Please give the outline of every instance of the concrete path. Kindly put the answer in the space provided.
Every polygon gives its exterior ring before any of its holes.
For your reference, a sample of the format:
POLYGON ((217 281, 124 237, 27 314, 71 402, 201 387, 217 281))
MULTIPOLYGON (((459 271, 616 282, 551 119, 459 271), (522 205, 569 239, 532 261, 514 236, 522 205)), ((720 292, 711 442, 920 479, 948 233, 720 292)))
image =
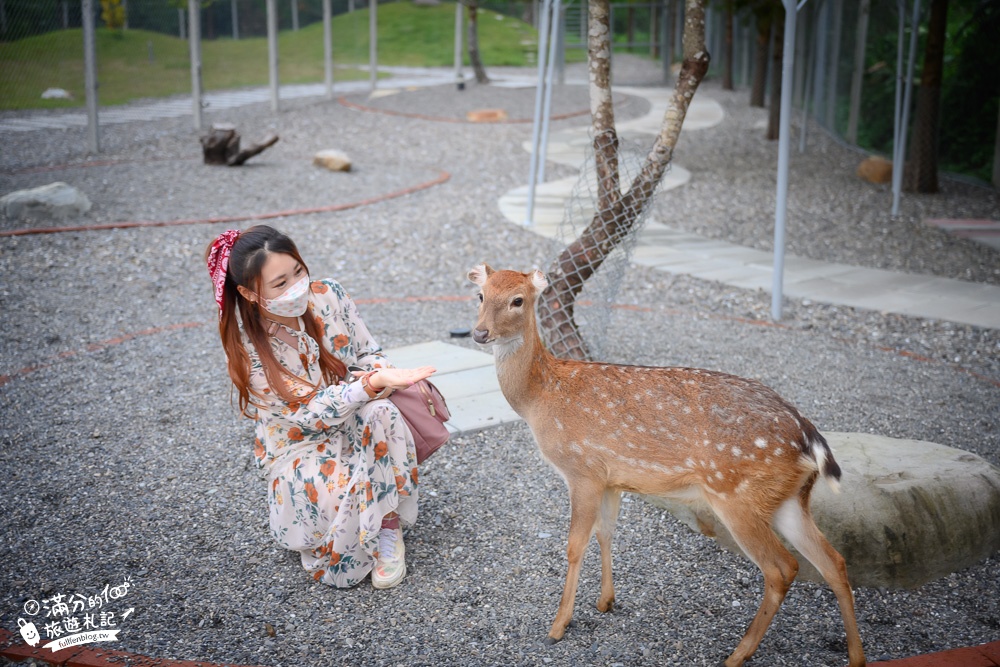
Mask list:
MULTIPOLYGON (((925 318, 944 320, 990 328, 1000 328, 1000 286, 923 275, 900 273, 807 259, 788 255, 785 262, 784 293, 790 297, 925 318)), ((651 219, 640 236, 633 259, 635 263, 674 273, 682 273, 747 289, 772 289, 773 253, 709 239, 675 229, 651 219)), ((551 238, 559 238, 566 203, 580 179, 571 177, 541 184, 536 190, 532 231, 551 238)), ((671 92, 664 89, 626 88, 619 92, 646 97, 653 107, 646 116, 619 125, 623 137, 642 137, 646 144, 658 131, 671 92)), ((584 162, 589 141, 587 127, 558 131, 550 136, 548 160, 577 168, 584 162)), ((720 105, 701 92, 691 105, 684 126, 685 132, 707 130, 722 122, 724 115, 720 105)), ((509 221, 524 225, 527 215, 527 185, 510 191, 499 199, 500 210, 509 221)), ((690 179, 690 173, 675 163, 661 186, 663 192, 681 186, 690 179)), ((986 233, 979 224, 977 233, 986 233)), ((530 142, 523 147, 530 152, 530 142)))

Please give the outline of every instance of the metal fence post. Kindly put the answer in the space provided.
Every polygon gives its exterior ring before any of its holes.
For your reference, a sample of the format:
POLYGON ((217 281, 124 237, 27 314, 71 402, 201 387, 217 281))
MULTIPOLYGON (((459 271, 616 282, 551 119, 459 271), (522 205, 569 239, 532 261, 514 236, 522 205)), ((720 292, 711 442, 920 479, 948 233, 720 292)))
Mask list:
POLYGON ((231 13, 232 35, 233 41, 239 40, 239 28, 237 0, 231 0, 231 13))
POLYGON ((540 150, 540 138, 542 121, 543 105, 546 81, 545 71, 549 33, 549 18, 552 0, 542 0, 539 34, 537 89, 536 94, 532 139, 532 149, 530 158, 528 191, 525 218, 523 223, 525 227, 533 225, 534 205, 540 150))
POLYGON ((201 69, 201 49, 200 0, 188 0, 189 30, 189 47, 191 74, 193 122, 195 129, 200 131, 202 127, 202 92, 201 69))
MULTIPOLYGON (((901 119, 897 113, 892 180, 893 200, 891 214, 894 217, 898 216, 906 151, 908 120, 912 89, 913 72, 916 56, 917 42, 920 20, 920 0, 914 0, 909 51, 901 113, 901 119)), ((901 66, 903 27, 903 23, 905 19, 905 0, 899 0, 900 14, 900 43, 898 47, 899 55, 898 61, 901 66)), ((897 78, 897 101, 899 80, 897 78)), ((903 75, 899 71, 898 76, 903 75)))
POLYGON ((543 104, 541 137, 539 142, 540 148, 538 160, 537 182, 545 182, 545 166, 547 151, 551 110, 552 90, 554 82, 554 76, 555 62, 559 56, 557 51, 559 44, 558 36, 560 29, 562 0, 553 0, 552 7, 552 15, 550 25, 549 50, 546 70, 546 83, 543 104))
POLYGON ((780 103, 779 138, 775 220, 774 257, 772 293, 772 318, 780 321, 782 314, 783 279, 788 182, 790 142, 790 123, 792 95, 792 82, 794 71, 797 7, 796 0, 782 0, 785 8, 785 26, 781 72, 782 84, 780 103))
POLYGON ((464 90, 464 78, 462 70, 463 34, 463 9, 464 5, 460 2, 455 2, 455 24, 454 47, 454 65, 456 84, 458 90, 464 90))
POLYGON ((375 92, 377 85, 377 12, 378 0, 369 0, 369 58, 370 80, 370 88, 371 92, 375 92))
POLYGON ((88 120, 88 147, 91 152, 100 152, 100 142, 98 116, 98 86, 96 64, 95 31, 95 21, 93 0, 82 0, 83 43, 84 51, 85 82, 86 104, 88 120))
POLYGON ((270 89, 272 110, 277 113, 280 108, 279 78, 278 65, 279 60, 277 35, 278 31, 278 22, 276 0, 266 0, 268 43, 268 61, 270 89))
POLYGON ((332 15, 331 0, 323 0, 322 6, 323 20, 323 24, 325 88, 326 99, 333 99, 333 85, 334 81, 332 47, 332 15))

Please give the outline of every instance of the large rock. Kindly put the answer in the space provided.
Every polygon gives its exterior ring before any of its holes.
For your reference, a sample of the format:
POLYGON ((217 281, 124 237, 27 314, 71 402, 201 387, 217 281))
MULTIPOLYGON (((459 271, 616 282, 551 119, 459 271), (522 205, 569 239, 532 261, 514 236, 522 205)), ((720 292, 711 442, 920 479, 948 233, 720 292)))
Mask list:
MULTIPOLYGON (((825 434, 843 471, 840 494, 835 494, 824 481, 818 480, 812 492, 811 510, 818 526, 846 560, 852 585, 909 589, 974 564, 1000 550, 1000 470, 975 454, 928 442, 896 439, 859 433, 829 433, 825 434)), ((677 501, 646 497, 655 504, 666 508, 692 529, 715 537, 725 548, 741 553, 730 535, 705 504, 686 505, 677 501)), ((800 576, 822 582, 819 573, 799 554, 800 576)))
POLYGON ((0 210, 8 219, 41 218, 48 218, 61 220, 77 217, 89 211, 92 204, 85 195, 75 188, 63 182, 57 182, 32 189, 12 192, 0 198, 0 210))

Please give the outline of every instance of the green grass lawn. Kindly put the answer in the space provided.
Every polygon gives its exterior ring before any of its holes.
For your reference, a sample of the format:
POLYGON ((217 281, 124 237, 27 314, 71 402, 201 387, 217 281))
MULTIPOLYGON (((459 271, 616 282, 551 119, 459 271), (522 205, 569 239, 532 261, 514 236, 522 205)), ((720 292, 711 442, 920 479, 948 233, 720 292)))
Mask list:
MULTIPOLYGON (((0 43, 0 109, 52 108, 83 105, 85 98, 81 28, 56 31, 12 42, 0 43), (62 88, 74 95, 75 100, 41 100, 41 92, 50 87, 62 88)), ((187 93, 191 91, 188 43, 175 36, 142 30, 116 32, 101 28, 97 30, 99 98, 101 105, 122 104, 134 99, 187 93), (151 45, 154 60, 148 59, 151 45)), ((378 7, 379 63, 384 65, 445 66, 453 64, 455 7, 453 3, 427 7, 398 1, 378 7)), ((206 91, 268 84, 267 41, 263 36, 235 41, 229 38, 202 41, 203 86, 206 91)), ((528 64, 529 52, 536 50, 536 30, 522 21, 480 9, 479 22, 480 49, 485 67, 528 64)), ((279 77, 282 84, 323 81, 322 23, 315 23, 296 32, 282 31, 279 35, 279 77)), ((357 64, 364 66, 368 63, 368 9, 334 17, 333 24, 334 63, 338 65, 357 64)), ((367 70, 335 69, 336 79, 367 78, 367 70)))

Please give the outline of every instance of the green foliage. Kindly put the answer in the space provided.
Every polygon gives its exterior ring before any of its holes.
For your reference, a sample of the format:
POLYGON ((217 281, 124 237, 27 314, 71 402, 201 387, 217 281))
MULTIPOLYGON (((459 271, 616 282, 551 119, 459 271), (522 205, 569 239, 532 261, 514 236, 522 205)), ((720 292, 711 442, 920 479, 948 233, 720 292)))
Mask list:
POLYGON ((120 30, 124 27, 125 19, 125 9, 122 5, 121 0, 101 0, 101 18, 109 29, 116 30, 120 30))
MULTIPOLYGON (((939 148, 940 167, 944 170, 972 175, 989 182, 991 174, 1000 92, 1000 51, 996 44, 996 36, 1000 34, 1000 3, 988 0, 977 3, 952 0, 949 10, 941 101, 939 148)), ((873 2, 868 42, 858 142, 863 147, 886 154, 892 153, 896 76, 897 14, 891 3, 873 2)), ((917 61, 914 68, 914 90, 911 101, 910 120, 912 124, 926 38, 926 21, 918 36, 917 61)), ((908 30, 904 37, 904 48, 908 49, 910 34, 908 30)), ((839 113, 838 118, 846 118, 846 113, 839 113)))

